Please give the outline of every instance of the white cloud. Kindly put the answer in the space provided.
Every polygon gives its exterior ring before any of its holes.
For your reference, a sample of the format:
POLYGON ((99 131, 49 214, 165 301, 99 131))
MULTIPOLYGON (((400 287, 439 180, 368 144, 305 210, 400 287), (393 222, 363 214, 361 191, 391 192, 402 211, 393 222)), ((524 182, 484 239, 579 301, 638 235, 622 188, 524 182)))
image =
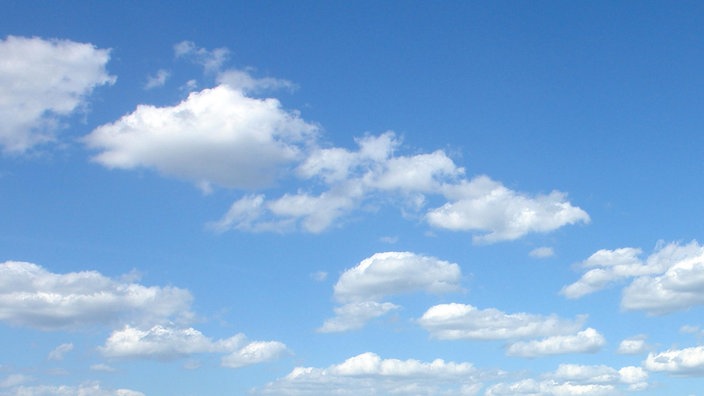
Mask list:
POLYGON ((74 346, 72 343, 63 343, 57 347, 49 353, 48 358, 50 360, 62 360, 65 354, 73 350, 74 346))
POLYGON ((446 362, 440 359, 429 362, 414 360, 383 359, 376 354, 368 352, 350 358, 342 363, 325 368, 305 367, 296 367, 286 376, 268 384, 255 393, 262 394, 289 395, 375 395, 384 394, 413 395, 435 395, 440 394, 463 395, 475 395, 480 387, 478 380, 479 372, 469 363, 446 362))
POLYGON ((206 72, 216 72, 220 70, 222 66, 229 56, 230 52, 227 48, 217 48, 213 50, 208 50, 204 48, 197 47, 192 41, 183 41, 174 45, 174 53, 177 58, 185 58, 203 66, 206 72))
POLYGON ((650 353, 642 365, 649 371, 666 372, 671 374, 678 375, 704 376, 704 346, 697 346, 681 349, 670 349, 666 351, 658 353, 650 353))
POLYGON ((458 265, 432 257, 419 255, 409 252, 386 252, 375 254, 363 260, 356 266, 345 271, 340 277, 334 288, 334 294, 336 299, 342 302, 350 302, 381 299, 385 296, 412 292, 423 291, 433 293, 442 293, 460 290, 459 283, 461 276, 461 271, 458 265))
POLYGON ((226 339, 216 340, 210 339, 194 328, 179 328, 157 325, 145 330, 129 326, 113 332, 100 349, 104 356, 114 358, 134 358, 168 360, 186 357, 197 354, 212 353, 225 355, 221 359, 222 366, 235 368, 277 359, 288 351, 283 343, 275 341, 258 341, 248 342, 244 334, 238 334, 226 339))
POLYGON ((108 365, 103 363, 98 363, 100 364, 94 364, 90 366, 90 370, 94 371, 105 372, 114 372, 117 370, 116 369, 108 365))
POLYGON ((624 367, 618 370, 611 367, 601 365, 593 366, 570 364, 561 364, 555 372, 544 374, 540 380, 528 378, 512 383, 499 383, 488 388, 485 395, 489 396, 510 395, 549 395, 560 396, 583 395, 609 395, 622 394, 621 390, 629 390, 634 391, 646 389, 648 385, 647 381, 648 375, 642 368, 632 366, 624 367))
POLYGON ((654 251, 644 262, 637 257, 642 253, 639 249, 627 248, 612 250, 599 250, 581 265, 585 268, 591 268, 576 282, 563 288, 562 293, 569 298, 577 298, 600 289, 620 279, 635 278, 623 290, 621 305, 626 310, 643 310, 651 314, 664 314, 698 305, 704 304, 704 247, 693 241, 685 245, 675 243, 665 244, 660 242, 654 251))
POLYGON ((546 258, 554 256, 554 252, 553 248, 549 247, 541 247, 533 249, 529 253, 530 257, 541 258, 546 258))
POLYGON ((69 115, 86 106, 86 97, 98 86, 115 83, 116 78, 108 74, 105 67, 110 58, 109 50, 97 48, 91 44, 74 42, 67 40, 46 40, 39 38, 9 36, 0 42, 0 118, 0 145, 5 152, 21 153, 37 145, 55 140, 55 132, 60 128, 61 118, 69 115))
POLYGON ((493 308, 480 310, 470 305, 453 303, 436 305, 428 309, 418 321, 419 325, 428 331, 434 338, 449 340, 467 339, 472 340, 497 340, 559 335, 572 333, 580 329, 585 318, 581 316, 575 320, 562 319, 554 315, 547 316, 522 313, 508 314, 493 308))
POLYGON ((190 317, 189 307, 192 300, 191 294, 186 290, 173 287, 149 287, 138 284, 114 280, 94 271, 73 272, 64 274, 52 273, 34 263, 8 261, 0 265, 0 320, 15 324, 48 330, 71 329, 98 324, 104 325, 119 322, 159 322, 175 317, 190 317))
POLYGON ((148 90, 163 86, 171 74, 168 70, 161 69, 153 76, 149 76, 146 83, 144 88, 148 90))
POLYGON ((266 186, 275 181, 284 167, 301 158, 301 145, 313 138, 317 131, 317 127, 304 121, 295 113, 283 111, 277 99, 256 99, 245 96, 242 92, 225 85, 192 93, 183 101, 175 106, 161 107, 141 105, 132 113, 124 116, 116 122, 98 127, 84 139, 90 147, 101 151, 93 159, 108 168, 131 169, 142 167, 155 169, 164 174, 188 180, 202 185, 211 183, 230 188, 250 188, 266 186))
POLYGON ((345 271, 340 277, 334 288, 334 298, 345 305, 335 308, 335 317, 327 320, 319 330, 323 332, 333 332, 346 331, 361 328, 368 321, 399 307, 390 303, 377 302, 388 296, 416 292, 444 293, 458 290, 461 273, 459 266, 433 257, 419 255, 409 252, 385 252, 375 254, 363 260, 356 266, 345 271))
POLYGON ((363 301, 346 304, 342 306, 334 308, 335 316, 326 320, 323 325, 317 331, 326 333, 331 332, 341 332, 359 329, 371 320, 384 315, 392 310, 399 308, 397 305, 387 302, 383 303, 372 301, 363 301))
POLYGON ((598 351, 605 343, 605 339, 599 332, 592 328, 588 328, 573 335, 561 335, 551 336, 540 340, 520 341, 509 345, 506 352, 508 356, 533 357, 537 357, 551 355, 577 353, 593 353, 598 351))
POLYGON ((288 349, 283 343, 276 341, 256 341, 250 343, 226 356, 222 360, 222 365, 226 367, 235 368, 276 360, 287 353, 288 349))
POLYGON ((285 88, 285 89, 292 90, 297 86, 290 81, 268 77, 264 78, 255 78, 249 73, 242 70, 230 69, 220 73, 217 79, 218 83, 229 85, 231 87, 246 93, 255 93, 285 88))
POLYGON ((649 348, 645 341, 645 336, 641 335, 625 339, 621 341, 617 350, 617 353, 622 354, 639 354, 644 352, 649 348))
POLYGON ((563 193, 555 191, 547 195, 538 195, 534 197, 513 191, 485 176, 480 176, 456 185, 447 186, 445 194, 451 201, 440 207, 429 211, 427 215, 428 222, 435 227, 458 231, 478 231, 487 233, 475 236, 473 241, 481 243, 490 243, 505 240, 513 240, 521 237, 530 232, 548 232, 569 224, 582 222, 587 223, 591 220, 585 211, 570 204, 563 193))
POLYGON ((52 385, 21 386, 11 389, 7 396, 74 396, 78 395, 83 396, 145 396, 144 393, 128 389, 119 389, 113 390, 102 388, 98 382, 89 382, 77 386, 61 385, 56 386, 52 385))

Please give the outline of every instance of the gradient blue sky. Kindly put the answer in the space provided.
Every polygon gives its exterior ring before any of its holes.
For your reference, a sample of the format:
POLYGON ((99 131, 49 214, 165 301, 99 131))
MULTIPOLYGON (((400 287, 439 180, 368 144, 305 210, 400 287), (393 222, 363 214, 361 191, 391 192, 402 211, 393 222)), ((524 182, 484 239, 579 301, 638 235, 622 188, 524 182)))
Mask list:
POLYGON ((698 2, 198 2, 25 2, 5 3, 0 21, 0 347, 0 395, 503 395, 699 395, 704 374, 704 244, 704 182, 704 6, 698 2))

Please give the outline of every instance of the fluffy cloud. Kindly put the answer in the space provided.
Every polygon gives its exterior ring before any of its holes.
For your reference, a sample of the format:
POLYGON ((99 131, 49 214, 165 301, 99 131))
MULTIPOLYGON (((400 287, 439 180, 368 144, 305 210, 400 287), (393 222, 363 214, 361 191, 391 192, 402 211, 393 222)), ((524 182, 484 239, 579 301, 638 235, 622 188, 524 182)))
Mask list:
POLYGON ((420 291, 435 293, 449 292, 458 290, 461 277, 461 271, 458 265, 431 257, 418 255, 410 252, 385 252, 376 254, 361 261, 357 266, 347 270, 342 274, 334 287, 335 298, 343 302, 349 302, 371 300, 376 300, 388 295, 420 291))
POLYGON ((135 358, 167 360, 185 357, 197 354, 209 353, 224 354, 221 361, 223 366, 235 368, 277 359, 288 351, 283 343, 275 341, 260 341, 248 342, 243 334, 238 334, 229 338, 215 341, 205 336, 199 331, 193 328, 177 328, 158 325, 145 330, 129 326, 113 332, 100 350, 104 356, 114 358, 135 358))
POLYGON ((406 293, 419 292, 441 293, 459 290, 459 284, 461 273, 459 266, 433 257, 419 255, 409 252, 386 252, 375 254, 342 274, 334 287, 334 298, 345 305, 335 308, 335 317, 327 320, 319 330, 323 332, 337 332, 361 328, 368 321, 399 307, 391 303, 377 302, 388 296, 406 293))
POLYGON ((87 105, 86 98, 95 87, 114 83, 115 77, 108 74, 105 67, 110 58, 109 50, 99 49, 90 44, 73 42, 68 40, 45 40, 37 37, 32 38, 9 36, 0 42, 0 118, 0 146, 7 152, 21 153, 34 146, 55 140, 55 131, 60 127, 61 117, 69 115, 87 105))
POLYGON ((660 372, 665 372, 678 375, 704 376, 704 346, 698 346, 681 349, 672 349, 658 353, 650 353, 642 365, 648 370, 660 372))
POLYGON ((225 85, 220 85, 214 88, 192 93, 182 102, 174 106, 160 107, 141 105, 132 113, 111 124, 100 126, 84 139, 90 147, 101 151, 93 159, 108 168, 132 169, 142 167, 155 169, 164 174, 192 181, 204 186, 213 183, 230 188, 248 188, 265 186, 274 181, 282 167, 300 158, 301 152, 299 145, 312 137, 317 131, 316 127, 303 121, 297 114, 283 111, 277 99, 256 99, 245 96, 242 92, 225 85))
POLYGON ((645 340, 645 336, 640 335, 634 337, 628 338, 621 341, 617 350, 617 353, 622 354, 639 354, 644 352, 649 348, 645 340))
POLYGON ((480 310, 470 305, 453 303, 436 305, 428 309, 417 322, 434 337, 439 339, 452 340, 464 339, 469 340, 499 340, 559 335, 573 333, 581 327, 585 318, 581 317, 575 320, 562 319, 554 315, 546 316, 523 313, 508 314, 493 308, 480 310))
POLYGON ((473 395, 479 390, 480 385, 478 381, 479 372, 469 363, 446 362, 440 359, 429 362, 414 360, 383 359, 374 353, 368 352, 348 359, 342 363, 325 368, 303 367, 296 367, 285 377, 268 384, 256 392, 260 394, 291 395, 319 395, 323 394, 348 395, 370 395, 387 394, 410 395, 435 395, 440 394, 473 395))
POLYGON ((9 261, 0 264, 0 320, 15 324, 47 330, 69 329, 89 325, 114 323, 123 321, 138 322, 160 322, 173 317, 190 316, 189 308, 192 300, 191 294, 186 290, 173 287, 149 287, 134 283, 130 283, 112 279, 94 271, 73 272, 64 274, 53 273, 33 263, 9 261))
POLYGON ((531 357, 529 358, 550 355, 578 353, 593 353, 598 351, 605 343, 605 339, 599 332, 592 328, 588 328, 573 335, 560 335, 548 337, 540 340, 522 341, 511 344, 507 349, 506 353, 510 356, 531 357))
POLYGON ((488 388, 485 395, 489 396, 510 395, 551 395, 558 396, 581 395, 607 395, 620 394, 622 387, 632 391, 645 389, 648 385, 647 381, 648 375, 641 367, 627 366, 618 370, 607 366, 592 366, 569 364, 561 364, 555 372, 545 374, 541 380, 529 378, 512 383, 499 383, 488 388))
POLYGON ((563 193, 555 191, 547 195, 540 195, 533 197, 513 191, 484 175, 456 185, 447 186, 445 194, 451 201, 440 207, 429 211, 427 215, 428 222, 433 226, 452 230, 485 231, 487 233, 473 237, 476 242, 485 243, 516 239, 530 232, 548 232, 569 224, 591 221, 588 214, 583 210, 570 204, 563 193))
POLYGON ((659 243, 654 252, 644 262, 637 257, 642 253, 639 249, 627 248, 612 250, 600 250, 583 263, 582 267, 590 269, 576 282, 563 288, 562 293, 569 298, 577 298, 600 289, 611 283, 621 279, 635 278, 623 290, 621 305, 626 310, 643 310, 651 314, 663 314, 704 304, 704 248, 695 241, 685 245, 674 243, 667 244, 659 243))

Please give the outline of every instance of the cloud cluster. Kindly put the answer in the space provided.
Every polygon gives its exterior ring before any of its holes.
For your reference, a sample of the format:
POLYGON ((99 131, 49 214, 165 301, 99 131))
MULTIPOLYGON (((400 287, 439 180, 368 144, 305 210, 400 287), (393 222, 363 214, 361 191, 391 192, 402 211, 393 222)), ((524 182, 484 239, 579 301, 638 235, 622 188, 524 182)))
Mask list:
POLYGON ((513 356, 532 357, 559 354, 594 352, 601 348, 605 342, 604 337, 591 327, 579 332, 586 318, 582 316, 573 320, 563 319, 554 315, 548 316, 521 313, 509 314, 493 308, 481 309, 465 304, 451 303, 437 305, 428 309, 417 322, 435 338, 447 340, 508 340, 513 342, 508 347, 506 353, 513 356), (539 340, 515 341, 522 339, 531 339, 537 337, 545 337, 539 340))
POLYGON ((665 244, 659 243, 654 252, 643 261, 639 257, 642 253, 640 249, 628 248, 598 251, 580 265, 588 271, 576 282, 563 288, 561 293, 569 298, 578 298, 601 289, 612 283, 632 278, 631 283, 623 289, 621 305, 626 310, 642 310, 652 314, 664 314, 698 305, 704 304, 704 247, 694 240, 687 244, 673 243, 665 244))
POLYGON ((286 346, 282 343, 275 341, 259 341, 249 342, 243 334, 238 334, 229 338, 215 341, 205 336, 199 331, 193 328, 179 328, 157 325, 145 330, 129 326, 113 332, 100 350, 104 356, 114 358, 141 358, 163 360, 167 360, 185 357, 198 354, 212 353, 225 354, 221 361, 223 366, 235 368, 277 359, 287 352, 286 346))
MULTIPOLYGON (((104 356, 111 358, 137 358, 166 360, 208 353, 224 354, 221 365, 234 368, 276 359, 284 355, 288 349, 283 343, 276 341, 248 341, 242 333, 226 339, 214 341, 192 327, 184 326, 194 316, 190 310, 192 296, 187 290, 171 287, 144 286, 136 283, 112 279, 94 271, 75 272, 63 274, 53 273, 34 263, 8 261, 0 265, 0 320, 13 324, 48 330, 80 330, 88 326, 121 326, 119 330, 114 330, 100 350, 104 356)), ((50 353, 49 360, 60 360, 64 354, 73 349, 73 344, 67 343, 61 345, 50 353)))
POLYGON ((73 329, 93 325, 108 325, 127 322, 146 323, 160 323, 175 317, 185 318, 191 315, 189 308, 193 297, 187 290, 171 287, 146 286, 112 279, 94 271, 73 272, 64 274, 53 273, 38 265, 25 262, 8 261, 0 264, 0 320, 11 324, 32 327, 45 330, 73 329))
POLYGON ((647 370, 659 372, 664 372, 676 375, 685 375, 700 376, 704 375, 704 346, 698 346, 680 349, 670 349, 666 351, 658 353, 649 353, 643 365, 647 370))
POLYGON ((636 391, 647 389, 648 373, 640 367, 629 366, 618 369, 602 365, 593 366, 570 364, 561 364, 556 371, 543 375, 541 379, 528 378, 512 383, 501 383, 493 385, 485 392, 485 396, 516 395, 547 395, 560 396, 583 395, 608 395, 621 394, 623 390, 636 391))
POLYGON ((389 302, 381 302, 386 296, 417 292, 442 293, 459 290, 459 284, 461 273, 459 266, 433 257, 424 256, 409 252, 385 252, 376 254, 363 260, 356 266, 345 271, 340 277, 334 287, 334 298, 345 305, 335 308, 335 317, 328 319, 318 331, 325 332, 339 332, 360 328, 370 320, 399 307, 389 302))
POLYGON ((374 353, 368 352, 350 358, 339 364, 325 368, 305 367, 296 367, 288 375, 273 382, 258 390, 256 394, 293 395, 377 395, 381 394, 420 395, 455 394, 470 395, 476 394, 481 386, 479 381, 480 373, 469 363, 446 362, 440 358, 429 363, 415 360, 384 359, 374 353))
POLYGON ((0 118, 0 146, 5 152, 21 153, 37 145, 53 141, 55 137, 55 132, 60 128, 61 118, 69 115, 86 106, 86 97, 98 86, 115 83, 116 78, 106 72, 106 65, 110 58, 109 50, 97 49, 94 45, 66 40, 46 40, 39 38, 9 36, 0 42, 0 118))

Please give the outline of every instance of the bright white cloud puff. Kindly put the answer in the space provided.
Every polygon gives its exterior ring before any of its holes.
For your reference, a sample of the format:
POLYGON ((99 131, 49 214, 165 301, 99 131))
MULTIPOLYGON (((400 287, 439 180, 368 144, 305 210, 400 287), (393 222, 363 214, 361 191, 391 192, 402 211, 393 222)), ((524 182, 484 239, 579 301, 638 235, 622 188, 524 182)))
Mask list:
POLYGON ((650 353, 643 364, 646 369, 652 371, 669 373, 675 375, 683 375, 700 376, 704 375, 704 346, 698 346, 680 349, 670 349, 666 351, 658 353, 650 353))
POLYGON ((431 257, 419 255, 409 252, 385 252, 376 254, 362 261, 356 266, 345 271, 334 286, 334 298, 345 305, 335 308, 335 317, 327 320, 318 331, 325 332, 339 332, 361 328, 370 320, 381 316, 399 307, 393 303, 379 301, 388 296, 416 292, 443 293, 460 290, 459 283, 461 279, 461 271, 458 265, 431 257))
POLYGON ((562 289, 562 294, 569 298, 578 298, 601 289, 614 282, 634 278, 623 290, 621 305, 626 310, 642 310, 652 314, 664 314, 704 304, 704 247, 695 241, 685 245, 674 243, 667 244, 659 243, 654 252, 644 261, 639 258, 641 249, 625 248, 613 250, 599 250, 583 263, 581 267, 589 269, 578 281, 562 289))
POLYGON ((368 352, 350 358, 343 362, 326 368, 304 367, 296 367, 286 376, 268 384, 254 393, 259 394, 286 395, 378 395, 382 394, 417 395, 458 394, 467 395, 476 394, 480 387, 479 372, 472 364, 449 362, 439 359, 429 362, 413 360, 383 359, 375 353, 368 352))
POLYGON ((189 308, 193 297, 187 290, 171 287, 146 286, 112 279, 94 271, 75 272, 63 274, 52 273, 38 265, 25 262, 8 261, 0 264, 0 320, 13 324, 48 330, 72 329, 93 325, 107 325, 121 322, 156 323, 190 316, 189 308))
POLYGON ((221 362, 223 366, 234 368, 275 360, 287 353, 287 348, 283 343, 275 341, 259 341, 249 342, 243 334, 238 334, 229 338, 215 341, 205 336, 199 331, 193 328, 176 328, 167 326, 157 325, 145 330, 129 326, 113 332, 100 350, 104 356, 114 358, 135 358, 165 360, 187 357, 192 355, 210 353, 223 354, 221 362))
POLYGON ((98 86, 113 84, 117 78, 108 74, 105 67, 110 58, 110 50, 98 49, 94 45, 66 40, 47 40, 35 37, 31 38, 23 37, 9 36, 0 42, 0 114, 0 146, 5 152, 22 153, 35 146, 55 140, 55 132, 61 128, 61 119, 87 106, 87 96, 98 86))

